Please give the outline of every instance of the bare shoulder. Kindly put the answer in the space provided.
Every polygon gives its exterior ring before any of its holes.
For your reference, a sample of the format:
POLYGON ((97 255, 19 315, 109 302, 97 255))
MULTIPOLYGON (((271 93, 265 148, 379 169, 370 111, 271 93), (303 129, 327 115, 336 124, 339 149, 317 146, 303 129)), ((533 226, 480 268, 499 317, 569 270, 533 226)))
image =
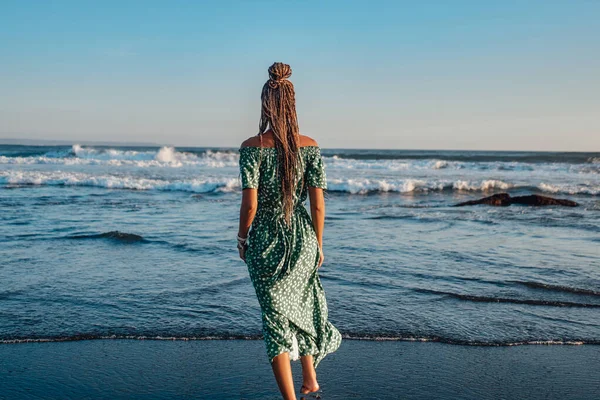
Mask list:
POLYGON ((318 145, 317 141, 312 138, 308 136, 302 135, 300 135, 300 145, 303 146, 318 146, 318 145))
MULTIPOLYGON (((252 136, 242 142, 240 148, 249 147, 259 147, 261 144, 259 136, 252 136)), ((318 143, 313 138, 304 135, 300 135, 300 147, 309 146, 318 146, 318 143)), ((272 144, 273 139, 269 135, 265 134, 265 138, 263 140, 263 146, 268 147, 272 147, 273 143, 272 144)))
POLYGON ((240 147, 241 148, 248 147, 259 146, 260 144, 259 137, 257 136, 253 136, 243 141, 240 147))

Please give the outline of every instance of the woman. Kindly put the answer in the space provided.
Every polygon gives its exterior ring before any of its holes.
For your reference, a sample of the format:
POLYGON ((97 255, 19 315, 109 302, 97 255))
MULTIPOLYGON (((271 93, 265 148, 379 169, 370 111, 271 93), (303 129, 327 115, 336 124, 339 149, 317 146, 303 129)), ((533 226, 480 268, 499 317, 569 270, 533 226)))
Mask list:
POLYGON ((328 320, 328 311, 324 292, 317 271, 323 262, 322 239, 325 213, 323 191, 327 187, 325 173, 319 146, 313 139, 299 134, 293 84, 288 80, 292 72, 290 66, 282 63, 274 63, 269 69, 270 78, 263 87, 261 116, 258 135, 245 140, 239 149, 242 186, 242 199, 238 237, 239 256, 245 261, 261 307, 263 332, 268 356, 277 382, 284 399, 295 399, 290 360, 301 360, 303 375, 302 394, 319 391, 315 368, 326 354, 337 351, 342 339, 340 333, 328 320), (308 194, 310 198, 311 216, 304 206, 308 194))

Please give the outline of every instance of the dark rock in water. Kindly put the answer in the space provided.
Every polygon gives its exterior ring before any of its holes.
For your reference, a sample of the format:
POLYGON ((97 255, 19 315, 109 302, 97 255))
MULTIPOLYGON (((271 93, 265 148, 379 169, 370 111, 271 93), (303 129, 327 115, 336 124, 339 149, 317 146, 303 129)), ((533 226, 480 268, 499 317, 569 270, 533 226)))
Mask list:
POLYGON ((67 237, 73 239, 111 239, 126 243, 140 242, 144 242, 145 240, 142 236, 134 234, 117 231, 112 231, 99 234, 83 235, 77 235, 67 237))
POLYGON ((114 239, 127 242, 133 242, 142 241, 144 240, 142 236, 118 231, 112 231, 97 235, 100 237, 114 239))
POLYGON ((538 195, 531 195, 511 197, 508 193, 499 193, 494 195, 482 198, 483 199, 469 201, 456 204, 453 206, 463 206, 483 204, 495 206, 508 206, 512 204, 519 204, 535 206, 542 206, 555 205, 571 207, 575 207, 579 205, 574 201, 563 199, 559 199, 538 195))
POLYGON ((509 206, 511 203, 511 196, 507 193, 501 193, 499 194, 495 194, 491 196, 476 200, 469 201, 456 204, 453 206, 463 206, 472 205, 485 204, 495 206, 509 206))
POLYGON ((529 205, 538 206, 557 205, 570 207, 574 207, 578 206, 578 203, 574 201, 565 199, 557 199, 549 197, 537 195, 529 195, 525 196, 517 196, 512 198, 512 203, 529 205))

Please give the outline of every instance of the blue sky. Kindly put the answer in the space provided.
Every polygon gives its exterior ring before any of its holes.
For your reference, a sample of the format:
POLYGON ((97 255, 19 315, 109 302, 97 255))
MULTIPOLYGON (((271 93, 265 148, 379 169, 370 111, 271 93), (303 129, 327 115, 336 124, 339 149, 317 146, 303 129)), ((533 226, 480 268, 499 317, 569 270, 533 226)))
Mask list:
POLYGON ((292 65, 301 132, 315 138, 322 147, 433 149, 545 150, 600 151, 600 2, 596 1, 349 1, 160 1, 5 1, 0 2, 0 137, 74 140, 137 141, 184 146, 238 146, 242 140, 257 133, 260 108, 260 91, 272 62, 281 61, 292 65))

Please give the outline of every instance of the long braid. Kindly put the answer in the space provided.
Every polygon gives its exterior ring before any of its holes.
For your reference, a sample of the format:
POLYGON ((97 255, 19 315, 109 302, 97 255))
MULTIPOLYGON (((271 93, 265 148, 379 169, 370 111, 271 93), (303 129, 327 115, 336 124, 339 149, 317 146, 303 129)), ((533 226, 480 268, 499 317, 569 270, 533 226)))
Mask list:
POLYGON ((300 144, 299 130, 295 102, 295 93, 293 84, 288 79, 292 73, 291 67, 287 64, 276 62, 268 70, 270 79, 264 84, 261 95, 262 107, 259 128, 259 135, 263 134, 269 127, 273 130, 275 146, 277 150, 278 168, 278 174, 281 184, 284 216, 287 224, 291 226, 291 217, 293 210, 294 196, 296 189, 300 144))

